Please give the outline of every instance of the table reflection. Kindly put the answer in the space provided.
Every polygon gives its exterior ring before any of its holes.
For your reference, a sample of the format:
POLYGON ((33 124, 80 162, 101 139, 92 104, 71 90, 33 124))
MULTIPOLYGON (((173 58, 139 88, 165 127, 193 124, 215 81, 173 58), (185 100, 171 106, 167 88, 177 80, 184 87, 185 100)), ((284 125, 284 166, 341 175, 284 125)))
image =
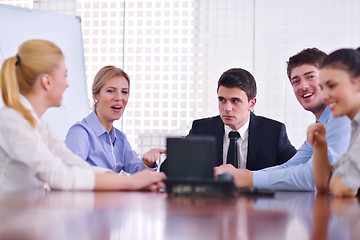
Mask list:
MULTIPOLYGON (((328 215, 328 220, 327 239, 360 239, 360 206, 358 198, 332 198, 330 201, 330 206, 325 209, 330 212, 326 213, 327 217, 328 215)), ((326 196, 322 196, 322 198, 326 198, 326 196)))
POLYGON ((358 219, 360 208, 358 199, 336 199, 327 194, 317 195, 313 193, 277 192, 274 197, 253 197, 249 196, 223 197, 199 196, 168 196, 164 193, 136 192, 79 192, 33 191, 7 194, 0 195, 0 239, 153 239, 157 240, 170 239, 315 239, 356 239, 360 232, 360 223, 358 219))

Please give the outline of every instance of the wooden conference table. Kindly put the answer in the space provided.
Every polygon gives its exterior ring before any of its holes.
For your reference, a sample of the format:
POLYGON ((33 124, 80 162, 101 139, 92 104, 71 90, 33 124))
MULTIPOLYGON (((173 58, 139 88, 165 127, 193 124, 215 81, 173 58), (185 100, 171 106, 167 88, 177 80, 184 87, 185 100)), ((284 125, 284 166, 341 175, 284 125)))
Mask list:
POLYGON ((169 196, 165 193, 135 192, 88 192, 28 191, 30 192, 0 193, 0 239, 141 239, 150 239, 154 240, 171 239, 267 239, 360 239, 360 206, 358 198, 348 199, 336 199, 326 194, 321 195, 308 192, 276 192, 273 197, 258 197, 242 195, 234 197, 215 197, 195 196, 189 197, 169 196))

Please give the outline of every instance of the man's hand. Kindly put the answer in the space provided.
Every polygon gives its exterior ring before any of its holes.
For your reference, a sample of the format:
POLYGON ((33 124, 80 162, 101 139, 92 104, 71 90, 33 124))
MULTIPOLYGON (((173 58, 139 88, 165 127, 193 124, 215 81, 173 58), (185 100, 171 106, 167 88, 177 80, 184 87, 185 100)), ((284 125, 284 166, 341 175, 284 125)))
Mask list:
POLYGON ((231 173, 234 177, 234 181, 236 186, 240 189, 253 187, 253 179, 252 181, 253 174, 252 172, 246 169, 239 169, 235 168, 232 164, 225 164, 227 165, 222 165, 214 168, 214 175, 216 179, 219 174, 220 174, 227 172, 231 173))
POLYGON ((143 161, 145 165, 151 168, 153 168, 155 164, 155 162, 159 159, 161 154, 165 154, 166 152, 166 150, 159 148, 155 148, 143 154, 143 161))

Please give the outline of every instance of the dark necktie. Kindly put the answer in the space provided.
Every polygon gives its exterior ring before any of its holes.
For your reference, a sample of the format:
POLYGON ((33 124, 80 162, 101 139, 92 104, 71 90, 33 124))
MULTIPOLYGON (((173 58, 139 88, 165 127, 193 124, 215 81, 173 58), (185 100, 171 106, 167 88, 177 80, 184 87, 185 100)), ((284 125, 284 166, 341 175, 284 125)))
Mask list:
POLYGON ((227 162, 228 164, 232 164, 234 167, 238 168, 238 152, 237 141, 240 136, 240 134, 236 131, 230 131, 228 135, 230 140, 229 149, 228 147, 227 162))

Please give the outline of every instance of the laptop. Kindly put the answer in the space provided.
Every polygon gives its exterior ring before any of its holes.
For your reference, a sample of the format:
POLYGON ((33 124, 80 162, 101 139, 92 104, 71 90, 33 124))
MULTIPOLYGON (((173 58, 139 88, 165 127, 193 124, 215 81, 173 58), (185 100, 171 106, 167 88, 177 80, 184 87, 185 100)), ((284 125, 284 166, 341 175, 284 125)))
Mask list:
POLYGON ((214 179, 213 169, 216 164, 216 140, 214 137, 206 136, 190 136, 186 137, 169 137, 166 139, 167 153, 167 177, 164 181, 166 185, 166 190, 169 194, 182 195, 191 195, 195 194, 208 195, 232 195, 235 187, 232 179, 214 179))
POLYGON ((177 137, 166 138, 167 156, 167 162, 168 166, 167 179, 213 179, 213 167, 215 166, 216 158, 216 142, 215 138, 209 137, 201 137, 195 136, 197 137, 189 137, 185 138, 177 137))

